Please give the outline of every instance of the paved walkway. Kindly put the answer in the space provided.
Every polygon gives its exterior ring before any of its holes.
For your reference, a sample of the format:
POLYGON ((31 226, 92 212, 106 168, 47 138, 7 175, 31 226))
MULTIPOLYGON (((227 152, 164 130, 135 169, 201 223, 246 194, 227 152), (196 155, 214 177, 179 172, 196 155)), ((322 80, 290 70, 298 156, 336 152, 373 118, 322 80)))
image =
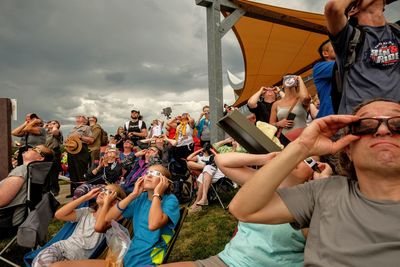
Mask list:
POLYGON ((73 199, 71 198, 66 198, 66 196, 70 194, 70 185, 68 184, 64 184, 60 185, 60 190, 59 195, 55 198, 61 203, 59 204, 63 205, 67 203, 73 199))

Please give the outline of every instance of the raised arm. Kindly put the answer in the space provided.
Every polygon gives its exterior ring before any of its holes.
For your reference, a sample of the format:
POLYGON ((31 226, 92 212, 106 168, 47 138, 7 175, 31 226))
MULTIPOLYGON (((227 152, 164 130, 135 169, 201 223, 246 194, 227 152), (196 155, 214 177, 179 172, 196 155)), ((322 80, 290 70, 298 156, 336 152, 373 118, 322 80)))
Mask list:
POLYGON ((257 107, 258 100, 259 100, 261 95, 264 91, 264 87, 261 87, 258 91, 249 98, 247 104, 249 108, 253 108, 252 109, 257 107))
POLYGON ((105 194, 103 202, 103 205, 99 208, 98 213, 96 219, 95 227, 94 228, 96 232, 105 232, 110 226, 110 222, 106 222, 106 216, 109 210, 110 210, 114 203, 117 198, 117 192, 114 192, 110 194, 105 194))
POLYGON ((151 207, 150 208, 148 220, 149 226, 149 230, 154 231, 161 228, 167 224, 169 219, 169 217, 163 212, 161 204, 161 199, 164 194, 165 190, 169 187, 169 183, 168 179, 164 176, 160 176, 160 181, 159 183, 154 190, 151 207), (158 195, 162 196, 160 197, 156 196, 158 195))
POLYGON ((79 198, 68 203, 56 211, 55 216, 58 219, 64 221, 75 221, 77 217, 76 218, 76 214, 75 209, 81 204, 91 199, 96 197, 100 192, 100 188, 95 188, 90 191, 86 194, 80 197, 79 198))
POLYGON ((293 221, 293 217, 280 197, 275 191, 281 183, 297 165, 300 161, 311 155, 318 155, 333 154, 359 138, 358 136, 348 135, 334 142, 330 138, 340 129, 359 118, 351 115, 337 115, 322 118, 313 121, 294 142, 290 143, 287 147, 268 164, 264 166, 255 173, 254 177, 247 182, 239 191, 230 203, 229 208, 233 215, 241 221, 274 224, 285 223, 293 221))
POLYGON ((307 109, 308 109, 311 99, 311 97, 305 84, 301 76, 297 76, 299 86, 299 90, 298 97, 299 95, 299 100, 303 105, 307 109))
POLYGON ((227 138, 218 142, 213 144, 213 148, 215 149, 219 149, 218 148, 229 143, 231 143, 235 140, 231 137, 227 138))
POLYGON ((12 130, 11 134, 14 136, 21 137, 25 135, 25 134, 24 130, 28 123, 26 120, 24 123, 12 130))
POLYGON ((197 155, 204 150, 200 149, 198 150, 197 150, 190 154, 186 159, 189 161, 197 161, 197 155))
POLYGON ((165 140, 170 144, 173 146, 176 146, 177 145, 177 141, 174 139, 172 139, 168 138, 164 133, 163 137, 164 135, 164 140, 165 140))
POLYGON ((256 171, 256 170, 250 166, 262 166, 266 164, 275 157, 279 153, 273 152, 274 153, 255 155, 257 154, 238 153, 230 153, 216 154, 215 161, 219 169, 228 177, 233 181, 240 185, 242 185, 252 178, 256 171))
POLYGON ((113 220, 119 219, 121 215, 131 202, 135 200, 143 191, 143 177, 140 177, 135 184, 135 187, 132 193, 130 193, 127 197, 120 201, 115 205, 110 208, 105 217, 106 222, 109 223, 113 220))
POLYGON ((328 2, 326 3, 324 11, 327 22, 327 26, 329 33, 333 36, 335 36, 346 26, 347 22, 347 18, 345 14, 345 11, 348 6, 352 3, 357 1, 359 0, 328 0, 328 2))
POLYGON ((41 133, 41 127, 39 127, 39 123, 40 125, 42 121, 39 119, 34 119, 30 121, 23 130, 25 134, 26 133, 29 133, 35 135, 40 135, 41 133))

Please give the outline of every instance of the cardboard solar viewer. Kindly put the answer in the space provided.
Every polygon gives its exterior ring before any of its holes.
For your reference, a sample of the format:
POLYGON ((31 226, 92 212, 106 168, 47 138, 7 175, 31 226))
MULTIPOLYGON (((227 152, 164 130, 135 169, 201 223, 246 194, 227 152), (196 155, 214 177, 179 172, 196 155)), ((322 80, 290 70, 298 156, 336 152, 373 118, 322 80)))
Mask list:
POLYGON ((253 124, 242 114, 238 110, 234 110, 219 120, 217 124, 219 126, 250 153, 255 154, 264 154, 272 152, 276 152, 281 151, 281 148, 277 145, 269 138, 259 129, 253 124))

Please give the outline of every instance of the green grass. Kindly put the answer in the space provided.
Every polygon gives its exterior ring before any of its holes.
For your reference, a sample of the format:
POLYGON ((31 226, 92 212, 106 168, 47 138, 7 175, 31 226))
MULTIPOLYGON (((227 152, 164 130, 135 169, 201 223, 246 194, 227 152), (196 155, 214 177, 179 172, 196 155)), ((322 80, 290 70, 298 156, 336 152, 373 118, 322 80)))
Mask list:
POLYGON ((189 214, 186 218, 172 252, 167 262, 190 261, 207 258, 222 251, 231 238, 237 223, 236 219, 227 211, 223 210, 219 203, 215 203, 194 214, 189 214))
MULTIPOLYGON (((185 261, 189 261, 207 258, 222 251, 231 238, 234 230, 237 224, 237 220, 227 211, 222 209, 218 201, 215 201, 201 211, 195 214, 188 214, 185 220, 171 254, 169 258, 168 262, 185 261)), ((17 245, 13 245, 9 249, 5 256, 20 265, 23 266, 23 256, 30 250, 21 248, 17 245)), ((64 223, 58 220, 53 220, 49 227, 49 239, 56 234, 64 223)), ((233 193, 222 195, 225 204, 230 202, 233 193)), ((10 239, 0 241, 0 250, 3 249, 10 239)), ((1 261, 0 266, 4 266, 1 261)))

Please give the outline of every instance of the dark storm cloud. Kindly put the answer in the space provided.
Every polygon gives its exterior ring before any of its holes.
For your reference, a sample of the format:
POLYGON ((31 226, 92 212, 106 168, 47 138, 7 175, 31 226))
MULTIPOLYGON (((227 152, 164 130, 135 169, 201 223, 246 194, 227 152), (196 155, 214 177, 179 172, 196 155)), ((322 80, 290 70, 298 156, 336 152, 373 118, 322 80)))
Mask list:
POLYGON ((113 83, 117 84, 121 84, 125 79, 126 73, 120 72, 115 72, 113 73, 106 73, 105 76, 105 80, 106 80, 113 83))
MULTIPOLYGON (((203 104, 208 101, 207 80, 207 53, 205 8, 196 6, 194 0, 117 0, 113 1, 101 0, 37 0, 33 1, 17 0, 1 0, 0 5, 0 97, 16 98, 18 102, 19 121, 13 124, 21 123, 24 113, 37 112, 44 120, 57 119, 69 127, 77 114, 98 115, 101 122, 108 125, 110 132, 114 132, 113 126, 120 125, 129 118, 129 112, 133 107, 141 109, 147 120, 160 116, 162 107, 171 106, 175 112, 189 111, 193 113, 199 112, 203 104)), ((228 33, 223 39, 223 61, 224 75, 227 67, 234 73, 243 73, 244 69, 242 55, 237 41, 232 33, 228 33)), ((291 7, 308 7, 322 10, 323 5, 322 1, 295 1, 291 7)), ((278 2, 287 6, 287 1, 271 1, 271 5, 278 2)))

